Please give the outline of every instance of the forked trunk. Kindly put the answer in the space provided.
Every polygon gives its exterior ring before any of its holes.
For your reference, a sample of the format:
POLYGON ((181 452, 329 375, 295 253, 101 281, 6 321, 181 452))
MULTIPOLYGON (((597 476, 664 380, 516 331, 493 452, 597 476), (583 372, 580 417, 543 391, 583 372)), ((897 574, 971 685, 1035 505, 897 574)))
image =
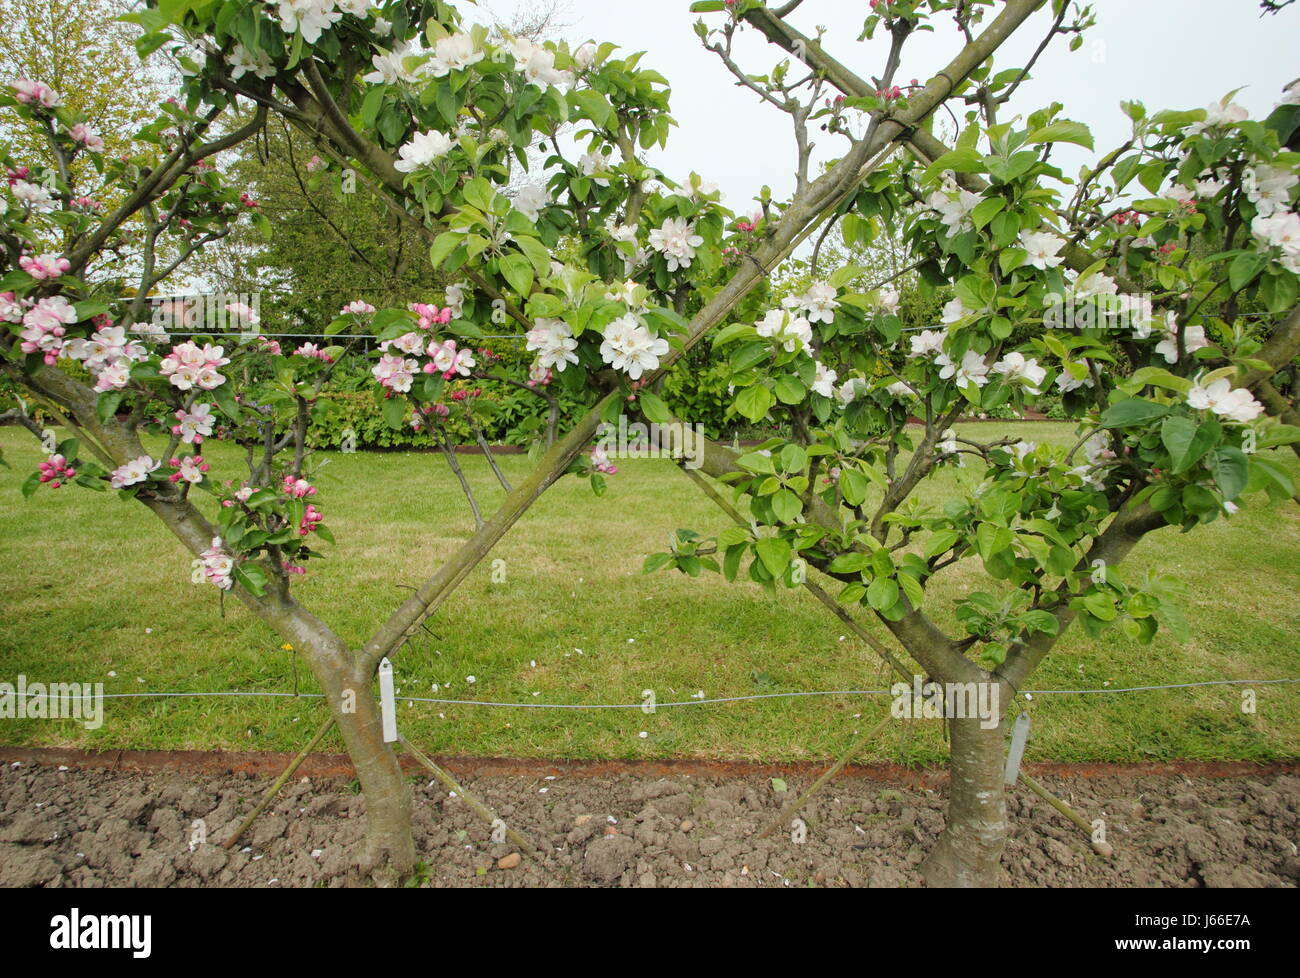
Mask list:
POLYGON ((1005 844, 1008 827, 1004 791, 1003 735, 1001 723, 991 729, 983 729, 978 718, 949 720, 951 755, 947 822, 943 834, 921 867, 925 880, 929 887, 990 887, 999 885, 1001 876, 1000 858, 1005 844))
POLYGON ((363 676, 356 661, 339 638, 329 631, 324 635, 317 635, 305 651, 353 762, 366 802, 366 840, 357 861, 360 870, 378 883, 393 885, 414 869, 416 858, 411 819, 411 794, 393 749, 383 738, 381 709, 372 691, 371 677, 363 676))

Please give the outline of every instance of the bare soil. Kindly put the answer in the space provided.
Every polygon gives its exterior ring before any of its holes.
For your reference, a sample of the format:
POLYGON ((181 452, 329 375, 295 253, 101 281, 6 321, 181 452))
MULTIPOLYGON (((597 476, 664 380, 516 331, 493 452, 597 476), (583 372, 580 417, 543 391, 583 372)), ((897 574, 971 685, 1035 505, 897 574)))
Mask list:
MULTIPOLYGON (((464 778, 465 787, 546 852, 538 856, 490 839, 492 829, 438 783, 422 779, 414 785, 415 834, 426 886, 892 887, 921 885, 918 866, 941 830, 945 790, 859 778, 836 780, 805 808, 806 842, 796 844, 788 828, 761 842, 754 837, 811 779, 787 775, 781 792, 769 777, 649 776, 542 777, 513 774, 464 778)), ((163 887, 336 887, 361 884, 348 857, 363 835, 364 800, 346 778, 305 778, 289 785, 231 853, 220 846, 270 782, 246 772, 218 775, 80 770, 7 763, 0 772, 0 885, 64 887, 146 886, 163 887)), ((1240 778, 1139 777, 1041 778, 1088 820, 1102 818, 1116 855, 1108 861, 1094 854, 1079 830, 1023 788, 1010 793, 1011 836, 1003 859, 1006 885, 1063 887, 1294 887, 1300 879, 1300 776, 1277 773, 1240 778)))

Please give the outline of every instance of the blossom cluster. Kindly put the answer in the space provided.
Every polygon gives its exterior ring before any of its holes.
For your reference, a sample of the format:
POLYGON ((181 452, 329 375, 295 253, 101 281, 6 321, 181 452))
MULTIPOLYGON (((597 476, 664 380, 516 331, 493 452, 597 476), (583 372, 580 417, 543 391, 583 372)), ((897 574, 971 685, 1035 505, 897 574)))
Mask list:
POLYGON ((224 347, 205 344, 201 347, 190 340, 174 347, 168 355, 162 359, 159 369, 161 375, 168 378, 171 384, 180 390, 185 391, 198 387, 204 390, 213 390, 225 383, 226 377, 219 373, 219 369, 232 361, 224 355, 224 347))

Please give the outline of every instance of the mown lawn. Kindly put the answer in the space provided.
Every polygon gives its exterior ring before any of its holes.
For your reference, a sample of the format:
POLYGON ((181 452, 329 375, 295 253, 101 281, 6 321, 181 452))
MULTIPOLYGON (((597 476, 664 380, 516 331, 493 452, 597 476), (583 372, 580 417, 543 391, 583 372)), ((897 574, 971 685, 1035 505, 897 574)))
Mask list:
MULTIPOLYGON (((868 650, 803 590, 770 597, 755 585, 640 572, 646 554, 664 549, 679 526, 713 534, 728 524, 710 502, 667 461, 625 461, 602 499, 573 477, 548 492, 494 552, 506 579, 493 584, 491 563, 478 567, 419 642, 396 658, 400 694, 449 698, 531 703, 635 703, 651 688, 660 702, 787 691, 887 688, 892 680, 868 650)), ((144 508, 80 489, 44 490, 25 502, 17 489, 42 456, 27 432, 0 428, 0 445, 13 468, 0 470, 0 680, 105 682, 107 692, 294 690, 295 656, 234 600, 219 605, 217 589, 190 584, 190 557, 144 508)), ((1184 645, 1163 634, 1147 648, 1114 634, 1095 642, 1072 630, 1032 681, 1035 690, 1300 677, 1300 507, 1258 499, 1236 516, 1184 537, 1166 528, 1140 544, 1132 564, 1157 567, 1184 580, 1193 637, 1184 645)), ((572 711, 413 704, 400 707, 403 732, 430 752, 483 755, 647 758, 687 756, 788 761, 833 756, 888 708, 883 697, 835 696, 682 707, 647 715, 638 710, 572 711)), ((440 456, 413 454, 332 455, 319 479, 319 503, 340 544, 295 589, 301 600, 352 642, 362 641, 473 527, 467 508, 440 456)), ((1258 686, 1258 713, 1242 714, 1240 687, 1222 687, 1103 696, 1037 696, 1023 706, 1034 715, 1028 757, 1060 760, 1271 759, 1300 756, 1300 687, 1258 686)), ((110 699, 104 726, 89 732, 73 721, 0 721, 0 743, 142 748, 298 749, 325 713, 318 699, 110 699)), ((932 721, 892 723, 877 746, 859 759, 923 763, 945 756, 940 728, 932 721)), ((991 423, 967 426, 977 436, 1069 441, 1068 425, 991 423)), ((951 625, 944 600, 984 578, 970 561, 947 572, 929 606, 940 623, 951 625)), ((487 508, 502 497, 482 459, 463 461, 487 508)), ((239 463, 230 447, 205 445, 215 475, 236 475, 239 463)), ((950 471, 926 490, 932 499, 952 490, 959 475, 950 471)), ((521 456, 500 461, 516 480, 529 466, 521 456)), ((305 666, 297 662, 299 690, 315 691, 305 666)), ((1300 467, 1290 453, 1278 456, 1300 479, 1300 467)))

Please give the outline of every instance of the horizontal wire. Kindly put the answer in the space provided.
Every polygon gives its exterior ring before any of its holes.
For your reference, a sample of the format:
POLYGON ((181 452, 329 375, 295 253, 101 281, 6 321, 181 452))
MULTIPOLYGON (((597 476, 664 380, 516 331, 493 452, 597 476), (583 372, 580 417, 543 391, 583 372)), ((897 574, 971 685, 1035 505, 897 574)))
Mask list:
MULTIPOLYGON (((1121 694, 1204 687, 1243 685, 1257 686, 1300 683, 1300 678, 1266 680, 1222 680, 1150 686, 1064 690, 1024 690, 1021 695, 1076 695, 1121 694)), ((646 709, 652 705, 647 702, 624 704, 569 704, 472 701, 420 697, 398 696, 394 699, 406 702, 504 708, 589 710, 608 709, 646 709)), ((773 693, 675 702, 653 703, 653 709, 765 700, 833 696, 893 695, 891 690, 834 690, 773 693)), ((237 697, 288 698, 324 698, 324 694, 250 691, 224 692, 150 692, 103 694, 103 699, 154 698, 204 698, 237 697)), ((34 693, 29 690, 21 695, 49 699, 80 700, 86 697, 63 694, 34 693)))

